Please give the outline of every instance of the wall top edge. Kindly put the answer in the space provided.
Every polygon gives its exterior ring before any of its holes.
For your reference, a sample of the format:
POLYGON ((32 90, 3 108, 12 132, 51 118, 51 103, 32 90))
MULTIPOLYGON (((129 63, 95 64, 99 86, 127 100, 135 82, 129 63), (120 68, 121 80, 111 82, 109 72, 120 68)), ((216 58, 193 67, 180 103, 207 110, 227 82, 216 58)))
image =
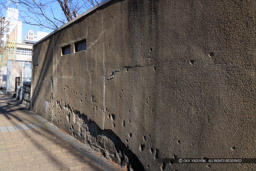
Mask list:
POLYGON ((35 46, 40 43, 42 42, 53 35, 57 32, 65 28, 78 20, 88 15, 99 8, 100 7, 106 4, 111 1, 113 0, 102 0, 104 1, 100 3, 89 10, 88 10, 77 17, 73 19, 67 23, 63 25, 59 28, 53 31, 49 34, 34 44, 33 46, 35 46))

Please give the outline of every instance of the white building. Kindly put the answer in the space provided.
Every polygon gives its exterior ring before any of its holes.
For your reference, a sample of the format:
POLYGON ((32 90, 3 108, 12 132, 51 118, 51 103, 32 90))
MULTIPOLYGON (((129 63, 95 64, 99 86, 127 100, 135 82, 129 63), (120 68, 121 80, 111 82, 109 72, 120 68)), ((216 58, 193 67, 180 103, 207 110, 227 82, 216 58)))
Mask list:
POLYGON ((21 43, 23 44, 17 44, 16 56, 16 60, 22 61, 20 60, 27 61, 31 61, 32 59, 32 51, 33 45, 31 44, 27 44, 21 43))
POLYGON ((35 33, 31 30, 29 30, 26 36, 24 41, 27 42, 36 42, 40 40, 49 34, 50 33, 44 32, 37 31, 37 34, 33 34, 35 33))
POLYGON ((7 92, 12 92, 16 91, 17 86, 22 86, 24 81, 31 81, 31 70, 32 52, 33 44, 47 35, 49 33, 43 32, 39 32, 39 30, 35 36, 34 32, 30 29, 26 36, 24 41, 22 43, 22 22, 18 21, 19 13, 18 9, 8 8, 6 13, 5 22, 6 27, 4 33, 3 38, 4 50, 0 58, 0 87, 5 87, 7 92))
POLYGON ((16 43, 22 43, 22 22, 20 21, 18 21, 19 12, 18 9, 12 8, 8 8, 7 11, 5 19, 6 27, 4 36, 4 40, 5 44, 6 42, 11 35, 11 34, 15 34, 12 36, 16 43), (15 31, 15 32, 12 31, 16 30, 15 31))

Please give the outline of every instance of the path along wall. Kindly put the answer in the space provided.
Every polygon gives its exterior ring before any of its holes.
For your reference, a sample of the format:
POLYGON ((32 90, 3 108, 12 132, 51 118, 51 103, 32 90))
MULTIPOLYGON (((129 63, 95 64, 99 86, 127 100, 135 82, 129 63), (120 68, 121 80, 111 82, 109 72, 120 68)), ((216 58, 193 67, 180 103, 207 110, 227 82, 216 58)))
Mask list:
POLYGON ((32 94, 33 101, 32 106, 33 111, 43 116, 78 139, 91 145, 91 147, 101 152, 109 159, 136 170, 142 169, 151 170, 186 170, 190 169, 237 170, 248 170, 256 167, 255 164, 172 164, 162 158, 253 158, 256 154, 255 142, 256 132, 256 76, 255 72, 256 60, 256 1, 224 0, 207 1, 201 0, 163 0, 159 1, 139 0, 113 0, 66 26, 34 46, 32 94), (77 52, 75 48, 76 43, 86 39, 86 50, 77 52), (70 45, 70 54, 62 55, 69 51, 63 47, 70 45))

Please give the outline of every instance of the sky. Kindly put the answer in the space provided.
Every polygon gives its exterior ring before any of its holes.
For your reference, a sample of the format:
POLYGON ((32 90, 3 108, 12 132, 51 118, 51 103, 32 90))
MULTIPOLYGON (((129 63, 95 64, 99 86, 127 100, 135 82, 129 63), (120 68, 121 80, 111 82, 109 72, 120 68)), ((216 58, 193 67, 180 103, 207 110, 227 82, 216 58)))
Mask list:
MULTIPOLYGON (((33 31, 36 35, 37 31, 52 33, 51 32, 55 30, 53 30, 41 27, 27 24, 24 22, 22 22, 22 41, 24 40, 29 30, 33 30, 33 31)), ((24 20, 21 18, 21 13, 25 11, 26 10, 22 9, 21 8, 18 4, 17 6, 15 5, 10 4, 9 7, 12 8, 18 8, 19 10, 19 21, 20 21, 24 20)), ((2 8, 1 14, 2 13, 5 17, 6 13, 6 9, 2 8)))
POLYGON ((33 31, 36 35, 38 30, 39 31, 51 33, 53 30, 48 29, 44 28, 39 28, 41 27, 29 25, 23 22, 22 25, 22 40, 24 40, 26 35, 27 35, 27 34, 29 30, 33 30, 33 31))
MULTIPOLYGON (((24 18, 28 19, 29 22, 32 21, 29 17, 23 17, 28 14, 31 15, 28 11, 31 9, 29 9, 24 8, 22 5, 16 4, 11 4, 10 2, 9 7, 12 8, 18 8, 19 10, 19 21, 22 21, 22 41, 23 41, 29 30, 33 30, 34 33, 37 34, 37 31, 46 32, 50 33, 54 31, 55 30, 45 28, 43 27, 36 26, 27 24, 24 22, 24 18)), ((59 5, 58 4, 52 9, 55 9, 51 11, 47 11, 50 13, 54 13, 55 17, 59 19, 60 19, 64 16, 63 15, 62 11, 59 5)), ((44 6, 46 10, 51 9, 46 5, 44 6)), ((98 2, 101 2, 105 0, 103 0, 98 0, 98 2)), ((5 11, 0 11, 4 14, 5 14, 5 11)), ((79 13, 82 13, 86 11, 83 11, 79 13)), ((45 2, 47 1, 42 1, 42 3, 45 2)))

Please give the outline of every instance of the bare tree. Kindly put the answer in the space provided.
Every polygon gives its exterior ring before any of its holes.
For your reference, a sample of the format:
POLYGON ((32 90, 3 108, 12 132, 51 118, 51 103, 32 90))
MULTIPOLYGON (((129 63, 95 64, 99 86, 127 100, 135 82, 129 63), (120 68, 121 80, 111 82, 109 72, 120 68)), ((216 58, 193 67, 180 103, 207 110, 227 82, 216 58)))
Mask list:
POLYGON ((11 0, 12 5, 13 4, 18 4, 19 8, 19 14, 21 17, 22 21, 28 24, 32 25, 39 26, 53 30, 58 28, 62 25, 66 23, 92 7, 97 5, 104 0, 43 0, 45 1, 37 0, 11 0))
POLYGON ((3 3, 2 2, 1 0, 0 3, 0 57, 4 50, 4 42, 3 37, 4 39, 4 32, 5 34, 7 24, 5 20, 5 16, 4 18, 3 15, 4 17, 3 12, 2 8, 3 10, 5 7, 3 3))

